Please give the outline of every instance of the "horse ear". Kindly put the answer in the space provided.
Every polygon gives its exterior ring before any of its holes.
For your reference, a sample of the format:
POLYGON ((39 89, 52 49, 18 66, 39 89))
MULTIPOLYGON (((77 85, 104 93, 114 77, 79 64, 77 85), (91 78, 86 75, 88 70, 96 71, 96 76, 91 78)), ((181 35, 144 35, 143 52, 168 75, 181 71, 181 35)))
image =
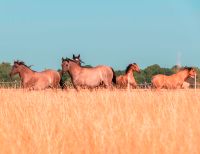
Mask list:
POLYGON ((80 58, 80 54, 79 53, 78 58, 80 58))
POLYGON ((14 60, 14 64, 18 64, 19 62, 19 60, 14 60))
POLYGON ((73 53, 73 58, 74 60, 75 56, 73 53))

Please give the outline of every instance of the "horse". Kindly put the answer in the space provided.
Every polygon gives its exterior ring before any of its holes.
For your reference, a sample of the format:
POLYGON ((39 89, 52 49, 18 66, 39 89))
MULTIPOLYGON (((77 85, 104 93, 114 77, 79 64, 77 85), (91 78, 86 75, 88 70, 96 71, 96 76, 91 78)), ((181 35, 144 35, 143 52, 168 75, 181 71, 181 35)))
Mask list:
POLYGON ((71 78, 74 87, 77 91, 80 88, 86 87, 87 88, 95 88, 99 86, 103 83, 106 87, 111 88, 112 88, 112 82, 115 83, 116 83, 116 78, 114 70, 111 67, 103 65, 95 66, 97 67, 88 68, 80 66, 76 61, 71 59, 67 58, 66 59, 62 58, 62 65, 61 63, 62 69, 62 73, 64 73, 68 72, 71 78))
POLYGON ((196 74, 196 72, 194 68, 190 67, 185 67, 178 72, 169 76, 161 74, 160 74, 153 76, 152 81, 151 79, 152 86, 153 88, 160 89, 164 88, 169 89, 175 89, 180 88, 182 87, 184 82, 190 77, 194 78, 196 74))
POLYGON ((136 88, 137 86, 137 84, 133 75, 133 73, 134 71, 140 73, 140 69, 138 65, 135 63, 131 63, 133 64, 129 64, 127 67, 124 75, 121 75, 117 77, 117 83, 118 87, 123 88, 127 88, 125 87, 131 86, 132 88, 136 88))
POLYGON ((22 61, 14 61, 14 65, 13 65, 10 73, 10 77, 12 77, 14 75, 19 74, 20 77, 22 82, 22 86, 23 88, 27 88, 31 90, 42 90, 48 88, 57 88, 59 87, 59 83, 61 79, 59 72, 50 69, 42 71, 43 72, 37 72, 30 69, 30 66, 28 66, 22 61))

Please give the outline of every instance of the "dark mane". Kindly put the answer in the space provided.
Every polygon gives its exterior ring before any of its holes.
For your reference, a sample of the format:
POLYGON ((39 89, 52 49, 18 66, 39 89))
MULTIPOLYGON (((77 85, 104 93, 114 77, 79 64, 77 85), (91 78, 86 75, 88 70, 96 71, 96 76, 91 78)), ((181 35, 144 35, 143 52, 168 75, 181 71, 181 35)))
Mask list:
POLYGON ((66 58, 62 58, 62 62, 67 61, 71 61, 76 63, 76 61, 67 57, 66 58))
POLYGON ((81 60, 80 55, 80 54, 77 56, 76 57, 73 53, 73 60, 80 65, 83 63, 85 63, 81 60))
POLYGON ((127 73, 132 65, 133 64, 129 64, 126 68, 125 74, 126 73, 127 73))
POLYGON ((26 65, 25 62, 17 60, 18 61, 14 61, 14 64, 22 65, 28 68, 31 68, 31 65, 29 66, 26 65))
POLYGON ((180 68, 180 72, 182 70, 186 70, 190 71, 194 68, 192 67, 188 67, 187 66, 183 67, 181 70, 180 68))

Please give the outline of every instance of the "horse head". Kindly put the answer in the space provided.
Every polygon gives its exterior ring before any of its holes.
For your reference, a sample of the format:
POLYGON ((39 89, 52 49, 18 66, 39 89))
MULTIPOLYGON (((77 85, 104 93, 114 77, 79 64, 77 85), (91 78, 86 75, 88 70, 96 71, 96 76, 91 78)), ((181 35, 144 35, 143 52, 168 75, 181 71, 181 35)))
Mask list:
POLYGON ((69 71, 69 67, 70 63, 71 62, 77 65, 78 65, 76 61, 67 57, 65 58, 62 57, 62 65, 61 63, 62 70, 62 74, 68 72, 69 71))
POLYGON ((135 72, 141 73, 139 66, 135 63, 133 63, 132 66, 134 71, 137 71, 135 72))
POLYGON ((195 77, 197 73, 195 69, 192 67, 186 67, 184 68, 188 70, 188 76, 192 78, 194 78, 195 77))
POLYGON ((131 63, 133 64, 129 64, 126 69, 126 73, 128 73, 130 70, 135 71, 139 73, 140 73, 140 69, 138 65, 135 63, 131 63))
POLYGON ((73 60, 79 65, 81 65, 81 63, 85 63, 80 59, 80 54, 77 56, 76 57, 73 53, 73 60))
POLYGON ((20 73, 22 69, 22 65, 25 66, 25 63, 21 61, 17 61, 19 60, 16 61, 15 60, 11 70, 10 75, 11 79, 13 75, 20 73))

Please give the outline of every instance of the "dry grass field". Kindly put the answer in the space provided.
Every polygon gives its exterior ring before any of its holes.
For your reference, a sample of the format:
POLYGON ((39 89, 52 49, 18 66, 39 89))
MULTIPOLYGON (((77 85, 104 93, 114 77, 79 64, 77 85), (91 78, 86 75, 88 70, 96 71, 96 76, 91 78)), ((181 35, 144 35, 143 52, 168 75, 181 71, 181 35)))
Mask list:
POLYGON ((120 153, 123 154, 144 153, 149 154, 153 153, 178 154, 176 153, 196 154, 200 153, 200 91, 188 90, 156 91, 135 90, 131 91, 115 90, 111 91, 107 90, 89 91, 85 90, 78 92, 72 90, 64 91, 54 91, 50 90, 44 91, 29 91, 9 89, 0 89, 0 154, 19 154, 64 154, 73 153, 77 154, 81 153, 92 154, 116 154, 120 153))

